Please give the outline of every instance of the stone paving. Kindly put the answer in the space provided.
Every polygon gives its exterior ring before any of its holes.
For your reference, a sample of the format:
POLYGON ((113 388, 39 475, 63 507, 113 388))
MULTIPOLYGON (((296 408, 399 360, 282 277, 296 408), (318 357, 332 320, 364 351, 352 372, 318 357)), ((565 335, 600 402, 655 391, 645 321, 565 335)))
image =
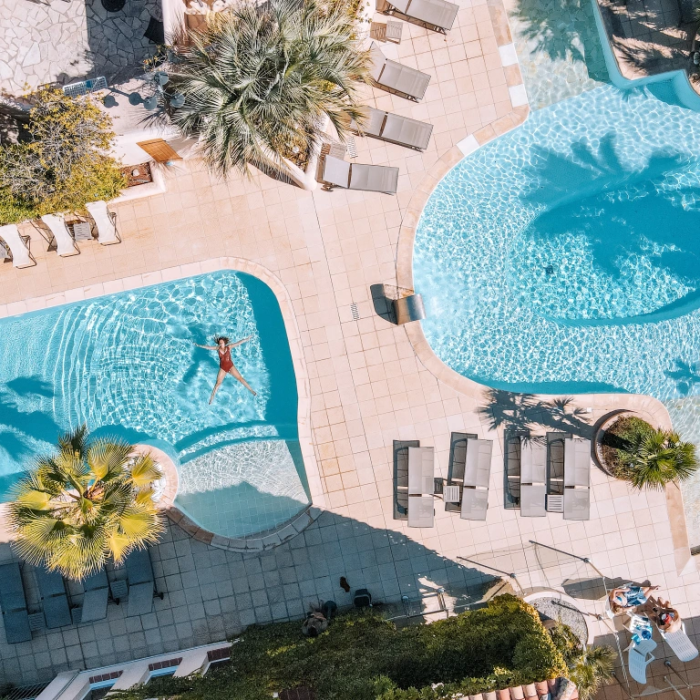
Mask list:
MULTIPOLYGON (((220 182, 197 159, 181 162, 168 172, 165 194, 114 206, 124 243, 110 247, 81 243, 81 255, 63 259, 47 251, 35 229, 26 225, 38 266, 22 270, 0 265, 0 315, 34 307, 35 297, 90 286, 95 294, 112 289, 155 279, 160 270, 178 265, 195 275, 207 260, 227 255, 254 260, 277 276, 293 300, 310 386, 311 443, 321 472, 323 513, 304 533, 269 553, 245 556, 196 542, 174 525, 153 553, 158 586, 166 595, 151 614, 127 620, 123 606, 110 605, 108 621, 36 635, 33 642, 9 647, 0 639, 3 678, 22 683, 46 679, 58 670, 103 664, 223 638, 251 623, 301 616, 309 602, 330 596, 342 604, 350 600, 337 584, 343 574, 354 588, 368 586, 378 599, 395 599, 403 592, 415 598, 443 586, 458 599, 467 585, 483 579, 463 557, 521 547, 533 539, 590 558, 605 575, 626 580, 650 578, 678 606, 695 640, 700 629, 700 580, 693 560, 677 559, 676 533, 684 518, 673 493, 638 493, 594 469, 591 521, 570 523, 557 514, 530 520, 503 506, 503 429, 512 421, 527 422, 538 435, 572 422, 537 400, 487 390, 465 379, 459 385, 418 347, 415 334, 376 316, 369 285, 396 284, 399 231, 414 215, 408 207, 417 193, 427 194, 435 184, 434 168, 466 138, 488 131, 493 136, 514 125, 501 121, 514 110, 508 80, 519 71, 516 64, 504 69, 499 48, 507 31, 493 23, 504 10, 481 0, 461 0, 457 24, 446 37, 408 24, 395 56, 433 76, 425 100, 418 104, 373 89, 365 91, 368 104, 433 123, 434 135, 424 154, 372 139, 357 139, 358 161, 400 167, 399 191, 395 197, 363 192, 306 192, 259 175, 220 182), (417 439, 436 448, 437 475, 446 476, 451 431, 466 431, 494 441, 489 515, 485 523, 470 523, 436 505, 435 528, 416 530, 393 518, 392 440, 417 439)), ((604 413, 624 405, 655 412, 655 421, 667 420, 653 399, 618 395, 581 397, 568 409, 581 408, 583 417, 573 426, 584 435, 604 413)), ((664 655, 660 652, 649 673, 662 677, 664 655)), ((698 673, 697 665, 677 665, 689 679, 698 673)), ((507 555, 494 557, 506 571, 515 561, 507 555)), ((614 685, 605 695, 618 700, 623 689, 614 685)), ((1 544, 0 561, 12 556, 8 544, 1 544)), ((529 585, 554 585, 559 579, 552 577, 529 585)), ((612 633, 606 626, 593 629, 598 634, 612 633)))
POLYGON ((161 20, 160 0, 127 0, 124 9, 115 13, 107 12, 99 0, 0 0, 0 91, 17 96, 40 85, 55 82, 65 84, 86 78, 104 75, 111 84, 127 78, 139 68, 141 61, 154 53, 154 45, 143 36, 152 15, 161 20))

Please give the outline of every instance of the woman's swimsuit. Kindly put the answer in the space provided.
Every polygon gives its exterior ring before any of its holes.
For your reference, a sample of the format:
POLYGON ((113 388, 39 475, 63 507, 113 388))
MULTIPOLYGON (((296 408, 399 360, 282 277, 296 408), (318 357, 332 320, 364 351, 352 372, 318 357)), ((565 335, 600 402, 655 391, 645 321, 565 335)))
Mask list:
POLYGON ((220 363, 220 369, 228 373, 234 366, 232 361, 229 347, 226 347, 223 354, 220 349, 217 350, 219 355, 220 363))

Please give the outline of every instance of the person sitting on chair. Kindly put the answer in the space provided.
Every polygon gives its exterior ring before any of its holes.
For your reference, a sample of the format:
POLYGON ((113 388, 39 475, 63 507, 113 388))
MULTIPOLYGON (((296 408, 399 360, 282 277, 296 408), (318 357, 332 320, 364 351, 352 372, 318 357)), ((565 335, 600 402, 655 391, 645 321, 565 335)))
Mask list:
POLYGON ((644 587, 631 584, 630 584, 611 590, 609 594, 609 602, 611 611, 615 614, 627 611, 640 605, 646 603, 651 592, 658 589, 658 586, 650 586, 644 587))

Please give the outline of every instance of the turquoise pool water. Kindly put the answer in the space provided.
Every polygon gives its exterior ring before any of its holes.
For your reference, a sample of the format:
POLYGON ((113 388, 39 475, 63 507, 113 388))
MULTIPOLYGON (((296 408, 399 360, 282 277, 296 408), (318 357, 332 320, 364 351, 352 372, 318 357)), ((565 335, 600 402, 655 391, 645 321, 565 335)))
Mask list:
POLYGON ((179 505, 196 521, 216 533, 234 537, 268 529, 293 516, 309 503, 306 481, 298 443, 296 382, 284 324, 274 293, 263 283, 250 275, 224 271, 78 303, 0 321, 0 498, 7 500, 10 488, 34 455, 50 451, 58 433, 85 422, 93 433, 117 434, 129 440, 157 445, 175 458, 180 474, 179 505), (235 364, 257 393, 256 397, 228 376, 211 406, 207 402, 219 368, 216 353, 196 348, 192 343, 211 344, 214 334, 227 334, 232 340, 252 336, 252 340, 231 351, 235 364))

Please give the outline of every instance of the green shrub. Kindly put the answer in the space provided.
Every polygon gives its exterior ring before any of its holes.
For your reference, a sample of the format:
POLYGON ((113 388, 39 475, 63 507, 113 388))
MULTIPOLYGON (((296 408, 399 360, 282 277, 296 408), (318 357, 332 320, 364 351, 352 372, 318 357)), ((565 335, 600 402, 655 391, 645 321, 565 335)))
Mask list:
POLYGON ((427 625, 411 626, 400 630, 374 612, 354 611, 335 617, 327 632, 314 639, 303 638, 298 621, 248 629, 232 647, 232 662, 201 677, 156 680, 139 689, 119 694, 122 700, 164 697, 188 700, 268 700, 273 692, 304 685, 311 686, 322 700, 433 700, 454 692, 473 693, 556 677, 566 671, 564 660, 542 626, 535 610, 514 596, 504 595, 492 600, 486 607, 427 625))

